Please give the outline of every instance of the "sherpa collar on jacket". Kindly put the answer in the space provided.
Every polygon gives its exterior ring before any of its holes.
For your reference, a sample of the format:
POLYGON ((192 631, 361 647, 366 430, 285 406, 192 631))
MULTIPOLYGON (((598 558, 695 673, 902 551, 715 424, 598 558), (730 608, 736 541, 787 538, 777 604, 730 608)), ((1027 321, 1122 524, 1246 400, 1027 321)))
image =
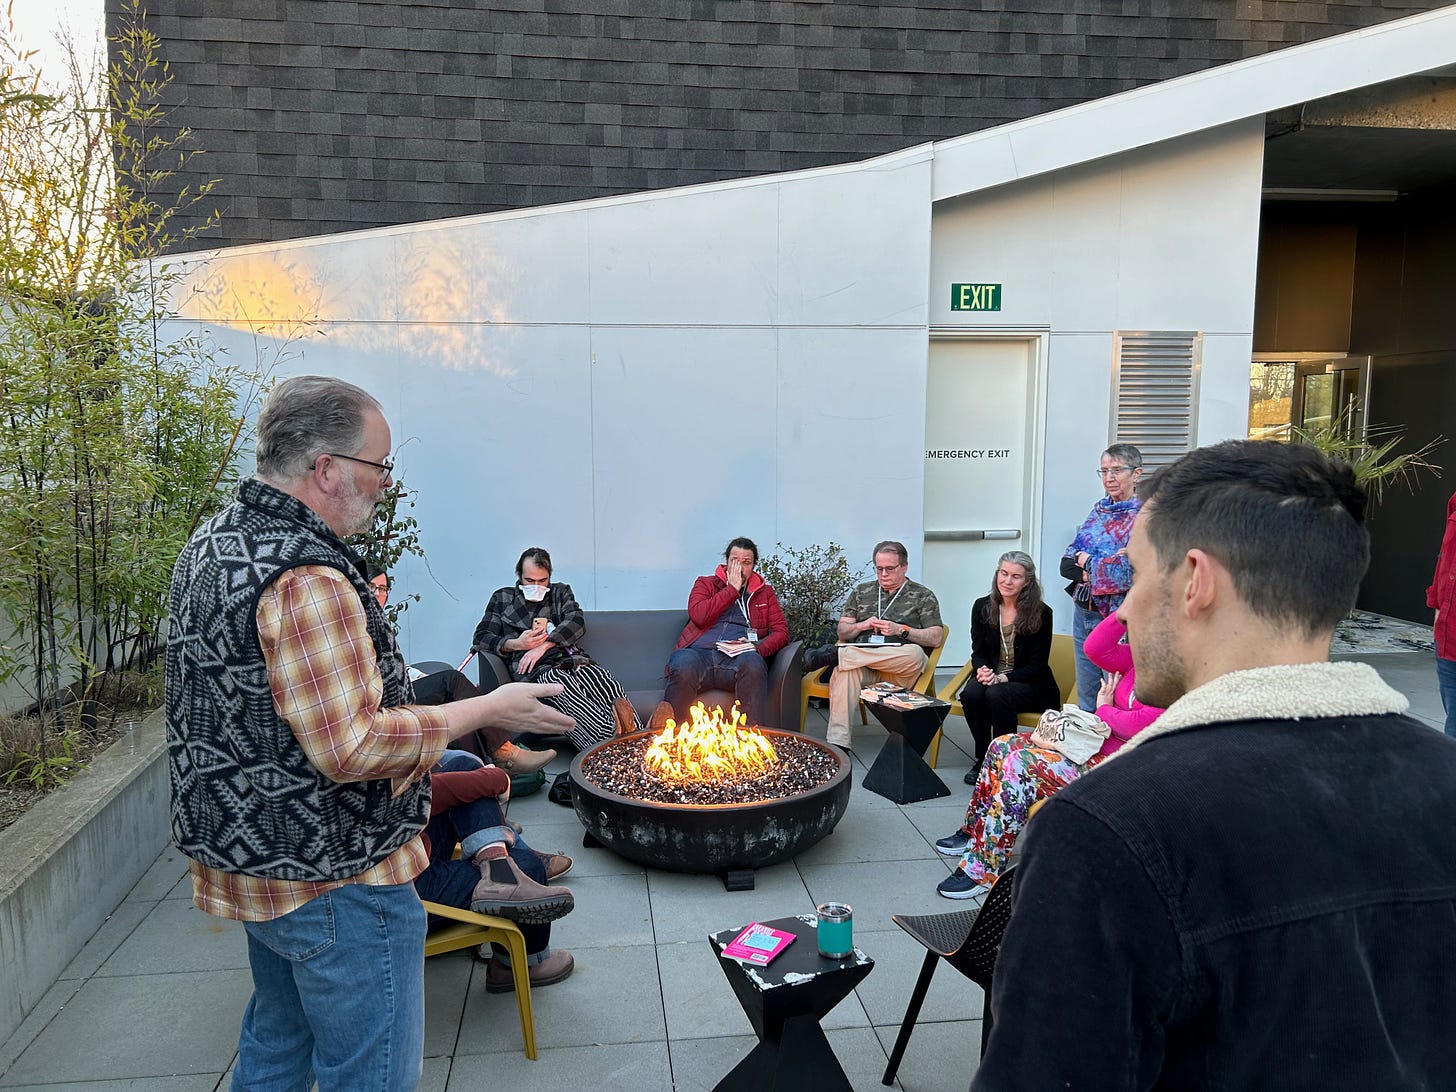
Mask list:
POLYGON ((1154 737, 1191 726, 1234 721, 1261 720, 1288 720, 1406 713, 1409 699, 1387 685, 1370 665, 1352 662, 1279 665, 1229 672, 1185 694, 1166 709, 1161 716, 1126 743, 1117 753, 1124 753, 1154 737))

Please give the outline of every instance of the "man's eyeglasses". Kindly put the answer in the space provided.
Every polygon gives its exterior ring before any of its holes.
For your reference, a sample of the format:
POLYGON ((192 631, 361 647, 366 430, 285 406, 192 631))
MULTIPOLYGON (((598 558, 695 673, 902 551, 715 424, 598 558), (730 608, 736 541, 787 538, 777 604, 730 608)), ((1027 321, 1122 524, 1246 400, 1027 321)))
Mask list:
MULTIPOLYGON (((379 471, 382 478, 392 478, 394 467, 393 462, 376 462, 350 455, 332 452, 323 452, 333 458, 343 459, 372 467, 379 471)), ((308 469, 315 469, 313 465, 308 469)))
POLYGON ((890 566, 873 566, 877 574, 887 575, 893 573, 899 570, 903 566, 898 563, 890 566))
POLYGON ((1118 476, 1133 469, 1132 467, 1121 465, 1116 465, 1108 467, 1102 467, 1097 470, 1098 477, 1118 476))

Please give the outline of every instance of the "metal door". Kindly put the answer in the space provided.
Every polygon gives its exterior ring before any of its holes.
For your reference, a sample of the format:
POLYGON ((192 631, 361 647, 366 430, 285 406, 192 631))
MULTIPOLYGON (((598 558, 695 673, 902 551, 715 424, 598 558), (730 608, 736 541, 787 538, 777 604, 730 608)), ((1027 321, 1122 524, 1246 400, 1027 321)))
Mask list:
POLYGON ((1036 338, 936 338, 930 344, 926 411, 925 516, 923 582, 937 593, 944 619, 954 628, 940 665, 953 671, 969 659, 969 610, 975 599, 989 592, 999 554, 1015 548, 1035 555, 1032 519, 1036 461, 1034 457, 1037 342, 1036 338))

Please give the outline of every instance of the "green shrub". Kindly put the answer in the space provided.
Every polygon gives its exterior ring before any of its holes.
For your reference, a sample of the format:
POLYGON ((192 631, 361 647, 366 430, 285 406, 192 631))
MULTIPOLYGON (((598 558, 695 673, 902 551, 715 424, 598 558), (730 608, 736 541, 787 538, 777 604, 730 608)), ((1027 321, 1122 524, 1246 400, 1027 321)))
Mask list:
POLYGON ((773 554, 761 559, 755 568, 773 586, 784 609, 791 638, 802 639, 807 647, 814 647, 835 641, 835 627, 849 593, 864 577, 867 568, 851 570, 841 546, 832 541, 825 545, 814 544, 802 547, 787 547, 778 542, 773 554))
POLYGON ((169 78, 137 0, 125 0, 117 17, 111 67, 91 72, 72 52, 70 84, 56 91, 42 85, 33 60, 8 33, 0 35, 0 263, 0 627, 0 682, 15 682, 46 717, 56 718, 70 701, 95 698, 93 680, 130 669, 147 672, 160 650, 170 569, 190 533, 230 497, 263 375, 220 357, 196 330, 171 335, 165 307, 173 281, 162 256, 194 234, 171 227, 177 212, 207 197, 208 187, 166 195, 169 178, 194 152, 160 107, 169 78))

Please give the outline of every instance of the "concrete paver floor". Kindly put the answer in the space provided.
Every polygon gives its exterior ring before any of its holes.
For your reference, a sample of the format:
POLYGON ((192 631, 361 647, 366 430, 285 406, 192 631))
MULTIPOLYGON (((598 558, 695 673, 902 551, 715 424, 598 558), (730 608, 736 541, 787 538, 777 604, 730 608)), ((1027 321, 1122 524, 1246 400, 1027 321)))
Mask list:
MULTIPOLYGON (((570 809, 551 804, 543 792, 513 802, 510 812, 535 848, 566 850, 577 862, 567 882, 576 894, 578 908, 554 928, 553 945, 570 948, 578 961, 572 978, 533 994, 539 1061, 525 1059, 513 996, 485 992, 485 967, 465 952, 431 958, 426 965, 427 1033, 422 1088, 434 1092, 540 1087, 669 1092, 711 1089, 754 1045, 753 1033, 705 940, 708 932, 754 920, 806 912, 825 899, 845 900, 855 907, 855 943, 876 960, 875 970, 823 1021, 829 1040, 856 1089, 876 1090, 924 952, 889 921, 892 912, 936 913, 958 908, 933 890, 955 862, 936 853, 932 842, 958 826, 969 793, 961 781, 972 745, 962 719, 950 719, 938 770, 953 794, 940 800, 900 807, 859 787, 885 735, 872 718, 869 727, 854 726, 854 784, 847 813, 834 833, 792 861, 759 871, 753 892, 726 892, 717 877, 671 874, 634 865, 603 849, 582 849, 580 827, 570 809)), ((101 928, 0 1053, 0 1089, 102 1090, 225 1088, 250 984, 242 928, 193 909, 183 855, 169 847, 101 928)), ((895 1086, 909 1091, 966 1088, 978 1059, 982 997, 978 987, 946 968, 936 975, 895 1086)), ((1362 656, 1412 700, 1412 713, 1438 730, 1444 721, 1429 653, 1362 656)), ((823 739, 825 713, 811 709, 809 732, 823 739)))

